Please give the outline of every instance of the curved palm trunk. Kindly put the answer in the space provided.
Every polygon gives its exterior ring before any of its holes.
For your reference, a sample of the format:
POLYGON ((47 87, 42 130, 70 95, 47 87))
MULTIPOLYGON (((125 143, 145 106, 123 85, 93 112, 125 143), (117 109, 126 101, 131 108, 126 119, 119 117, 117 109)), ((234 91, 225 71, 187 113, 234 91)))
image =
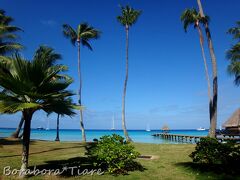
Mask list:
POLYGON ((126 92, 128 77, 128 47, 129 43, 128 42, 129 40, 128 35, 129 31, 129 27, 127 25, 126 28, 126 74, 124 84, 124 86, 122 100, 122 126, 126 140, 126 141, 130 142, 128 141, 132 141, 128 134, 126 127, 125 116, 125 102, 126 92))
POLYGON ((24 122, 24 119, 23 114, 16 130, 11 136, 13 138, 19 138, 19 134, 21 130, 22 126, 24 122))
POLYGON ((208 67, 207 63, 204 49, 203 44, 203 37, 201 28, 198 24, 197 27, 199 33, 200 43, 202 54, 202 55, 204 62, 205 73, 208 87, 208 91, 209 103, 209 116, 211 121, 211 113, 212 115, 211 110, 212 101, 211 90, 211 85, 209 76, 208 67))
MULTIPOLYGON (((78 95, 79 97, 79 103, 80 107, 82 105, 81 98, 82 82, 81 71, 80 56, 80 38, 78 41, 78 75, 80 83, 78 95)), ((85 142, 86 142, 86 138, 84 126, 83 119, 83 113, 81 108, 80 113, 80 125, 82 133, 82 141, 85 142)))
POLYGON ((55 141, 60 141, 59 136, 59 117, 60 115, 58 113, 57 120, 57 126, 56 133, 56 137, 55 141))
POLYGON ((31 121, 33 113, 31 110, 27 110, 23 112, 24 119, 25 119, 23 135, 23 140, 22 144, 23 142, 22 157, 22 163, 20 172, 19 176, 24 176, 28 166, 29 149, 30 139, 31 122, 31 121))
MULTIPOLYGON (((216 59, 212 42, 210 30, 208 26, 208 23, 205 23, 205 30, 208 42, 208 45, 212 62, 213 76, 213 98, 211 106, 211 112, 210 125, 209 136, 214 138, 215 136, 216 138, 216 133, 217 115, 217 105, 218 87, 217 70, 217 64, 216 59)), ((204 16, 204 14, 203 9, 201 4, 201 0, 197 0, 197 1, 199 8, 200 14, 203 18, 204 16)))

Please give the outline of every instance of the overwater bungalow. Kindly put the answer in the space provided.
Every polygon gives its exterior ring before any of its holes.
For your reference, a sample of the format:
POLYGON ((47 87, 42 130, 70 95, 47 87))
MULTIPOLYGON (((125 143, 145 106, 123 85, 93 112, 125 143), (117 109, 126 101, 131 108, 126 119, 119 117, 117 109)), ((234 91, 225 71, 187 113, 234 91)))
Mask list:
POLYGON ((162 128, 162 132, 164 133, 168 133, 170 129, 169 129, 168 125, 164 125, 162 128))
POLYGON ((226 122, 222 125, 225 128, 225 132, 228 134, 233 134, 240 135, 240 108, 238 108, 226 122))

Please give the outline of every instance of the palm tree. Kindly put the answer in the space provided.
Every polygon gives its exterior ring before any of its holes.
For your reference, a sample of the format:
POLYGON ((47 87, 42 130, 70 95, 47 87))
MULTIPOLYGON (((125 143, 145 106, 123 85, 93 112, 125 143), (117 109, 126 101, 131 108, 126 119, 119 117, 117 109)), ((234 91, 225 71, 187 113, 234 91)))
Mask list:
MULTIPOLYGON (((54 51, 55 50, 50 47, 46 46, 40 46, 36 51, 34 55, 34 60, 39 61, 45 61, 47 66, 45 67, 50 68, 51 68, 56 62, 62 58, 60 54, 54 52, 54 51)), ((19 138, 19 134, 23 125, 24 121, 24 120, 23 116, 22 116, 17 128, 16 129, 14 133, 12 133, 11 137, 15 138, 19 138)), ((68 78, 65 74, 64 77, 63 77, 59 74, 57 74, 55 78, 64 78, 68 78)))
MULTIPOLYGON (((218 86, 217 67, 217 63, 213 45, 210 31, 208 23, 208 21, 207 21, 205 22, 204 23, 205 31, 207 39, 208 45, 212 63, 213 81, 213 95, 211 109, 210 125, 209 136, 215 138, 216 136, 217 115, 217 108, 218 90, 218 86)), ((197 0, 198 5, 199 9, 200 15, 202 18, 205 18, 201 2, 201 0, 197 0)))
POLYGON ((228 32, 228 33, 232 35, 234 40, 237 40, 237 43, 230 48, 227 52, 226 56, 229 61, 230 59, 230 65, 228 67, 228 71, 230 74, 235 76, 235 80, 234 81, 237 86, 239 86, 240 84, 240 21, 236 22, 237 26, 229 29, 228 32))
POLYGON ((209 116, 211 119, 211 106, 212 102, 211 89, 211 85, 209 76, 208 67, 205 54, 204 47, 204 40, 202 30, 200 24, 204 24, 205 22, 209 21, 209 17, 208 16, 202 17, 200 15, 197 11, 197 10, 193 8, 194 9, 187 9, 183 12, 181 16, 181 20, 183 23, 185 32, 187 32, 187 28, 191 25, 194 25, 194 28, 197 28, 199 35, 200 44, 201 48, 202 55, 204 63, 205 72, 208 88, 209 106, 209 116))
POLYGON ((231 65, 228 65, 228 71, 230 75, 234 75, 235 77, 234 83, 238 86, 240 85, 240 61, 234 61, 229 64, 231 65))
POLYGON ((60 141, 59 134, 59 119, 60 115, 58 113, 57 118, 57 126, 56 133, 56 137, 55 141, 60 141))
POLYGON ((125 103, 126 91, 128 79, 128 59, 129 41, 129 28, 134 24, 135 24, 138 18, 141 13, 141 11, 137 10, 135 10, 129 6, 128 5, 125 7, 121 7, 121 16, 117 16, 117 20, 125 27, 126 35, 126 72, 124 84, 122 100, 122 126, 126 140, 128 141, 132 141, 128 134, 126 127, 125 116, 125 103))
POLYGON ((15 32, 22 31, 21 29, 15 26, 10 25, 10 24, 13 20, 14 19, 6 15, 4 10, 0 10, 0 58, 3 60, 8 60, 8 58, 2 55, 5 55, 12 52, 24 48, 20 44, 15 42, 15 41, 18 37, 15 32))
POLYGON ((70 98, 73 94, 69 91, 65 90, 72 82, 72 80, 69 80, 54 78, 56 75, 67 68, 61 65, 56 65, 49 68, 48 67, 47 61, 43 61, 36 59, 32 61, 28 61, 22 58, 16 54, 11 61, 11 63, 0 63, 0 86, 2 90, 0 93, 0 113, 7 113, 12 114, 17 112, 21 112, 24 118, 23 143, 22 158, 21 175, 23 176, 25 171, 28 166, 29 146, 30 141, 30 137, 31 121, 34 113, 39 110, 42 110, 48 113, 48 114, 54 112, 63 115, 65 114, 70 116, 74 114, 73 109, 72 99, 70 98))
MULTIPOLYGON (((95 39, 99 38, 100 34, 100 31, 91 26, 86 23, 80 23, 75 31, 70 25, 66 24, 63 25, 63 33, 66 38, 70 39, 71 43, 75 46, 77 43, 78 53, 78 75, 80 83, 78 92, 79 104, 81 107, 82 103, 82 98, 81 94, 82 90, 82 79, 81 70, 80 51, 80 47, 82 43, 82 46, 86 46, 88 49, 92 50, 92 48, 89 42, 91 39, 95 39)), ((82 133, 82 141, 85 142, 86 142, 86 138, 83 120, 83 113, 81 109, 80 111, 80 125, 82 133)))
MULTIPOLYGON (((21 29, 15 26, 9 25, 13 20, 13 18, 9 16, 6 16, 5 11, 0 9, 0 57, 1 61, 8 62, 9 62, 10 58, 6 56, 8 54, 12 52, 24 48, 20 44, 15 42, 15 40, 19 37, 14 33, 18 31, 22 31, 21 29)), ((14 133, 13 132, 12 137, 18 137, 20 131, 23 124, 24 120, 22 117, 21 119, 18 126, 18 127, 14 133)))
POLYGON ((24 118, 23 115, 22 115, 19 123, 16 129, 11 135, 12 138, 19 138, 20 140, 20 138, 19 134, 22 128, 24 122, 24 118))
POLYGON ((238 26, 229 29, 228 32, 229 34, 233 35, 233 39, 237 39, 239 42, 240 38, 240 21, 237 21, 236 24, 238 26))

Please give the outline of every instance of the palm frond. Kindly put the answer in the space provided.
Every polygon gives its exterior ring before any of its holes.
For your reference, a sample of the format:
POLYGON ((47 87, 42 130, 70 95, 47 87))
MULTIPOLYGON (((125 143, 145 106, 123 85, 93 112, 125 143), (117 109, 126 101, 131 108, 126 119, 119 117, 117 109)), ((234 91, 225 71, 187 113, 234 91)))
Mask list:
POLYGON ((238 61, 236 60, 240 61, 240 42, 238 43, 235 45, 234 45, 227 51, 226 56, 227 59, 233 61, 238 61))
POLYGON ((16 40, 18 37, 18 35, 10 33, 0 33, 0 39, 4 40, 3 39, 6 41, 7 40, 16 40))
POLYGON ((81 40, 83 46, 85 46, 92 51, 93 50, 91 46, 88 42, 87 40, 83 39, 82 38, 82 42, 81 40))
POLYGON ((227 33, 231 34, 232 36, 233 34, 233 39, 240 39, 240 21, 236 22, 237 26, 235 27, 230 28, 227 33))
POLYGON ((0 55, 0 63, 8 63, 9 64, 11 62, 12 58, 10 57, 0 55))
POLYGON ((73 28, 69 25, 67 24, 63 24, 63 33, 66 38, 70 39, 71 43, 75 46, 75 44, 77 40, 77 34, 73 28))
POLYGON ((0 34, 6 33, 10 33, 18 31, 24 31, 20 28, 15 26, 8 25, 4 25, 0 24, 0 34))
POLYGON ((5 43, 0 43, 0 55, 3 55, 7 53, 8 52, 10 52, 18 50, 23 49, 23 46, 21 44, 12 42, 3 42, 5 43))
POLYGON ((74 111, 73 105, 74 106, 74 107, 77 105, 74 105, 73 104, 71 99, 66 97, 63 99, 59 98, 58 100, 50 101, 48 101, 48 104, 44 105, 44 106, 43 110, 48 113, 49 113, 53 112, 61 115, 65 115, 72 116, 76 114, 74 111))
POLYGON ((137 20, 140 15, 141 15, 142 11, 140 10, 135 10, 131 7, 127 5, 128 6, 122 7, 124 6, 120 6, 121 10, 121 15, 119 16, 117 16, 117 20, 124 26, 131 26, 136 23, 137 20))
POLYGON ((53 66, 56 62, 57 61, 63 58, 62 57, 60 54, 54 52, 53 48, 46 46, 40 46, 36 51, 34 55, 33 61, 35 62, 40 61, 45 61, 45 63, 41 63, 47 66, 46 68, 53 66))
POLYGON ((26 103, 10 101, 0 101, 0 113, 7 113, 11 114, 15 113, 19 111, 23 111, 25 109, 33 109, 38 110, 36 109, 42 108, 40 107, 42 106, 37 103, 26 103))
POLYGON ((229 74, 232 75, 236 76, 235 77, 234 83, 238 86, 240 85, 240 61, 232 61, 228 67, 228 69, 227 69, 229 74))

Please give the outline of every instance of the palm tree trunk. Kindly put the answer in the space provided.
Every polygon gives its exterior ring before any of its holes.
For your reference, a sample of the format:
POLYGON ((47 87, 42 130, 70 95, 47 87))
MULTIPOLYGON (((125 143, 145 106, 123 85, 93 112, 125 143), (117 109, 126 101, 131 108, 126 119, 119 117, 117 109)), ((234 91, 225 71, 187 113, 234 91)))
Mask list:
POLYGON ((60 141, 59 136, 59 117, 60 115, 58 113, 57 120, 57 126, 56 133, 56 137, 55 141, 60 141))
POLYGON ((129 142, 132 141, 128 134, 126 127, 125 116, 125 102, 126 92, 128 77, 128 53, 129 39, 128 35, 129 31, 129 27, 127 25, 126 27, 126 74, 124 84, 123 94, 122 101, 122 126, 126 140, 127 141, 129 142))
MULTIPOLYGON (((210 125, 209 136, 213 138, 217 137, 216 136, 216 132, 217 116, 217 106, 218 88, 217 70, 217 64, 215 55, 212 41, 211 36, 210 30, 208 26, 208 23, 205 23, 205 30, 208 42, 208 45, 212 62, 213 76, 213 98, 211 106, 211 112, 210 125)), ((203 10, 201 3, 201 0, 197 0, 197 1, 199 8, 200 14, 203 18, 205 16, 203 10)))
POLYGON ((31 123, 31 121, 33 112, 30 110, 26 110, 28 111, 24 111, 23 114, 25 121, 24 126, 23 137, 23 141, 22 158, 22 163, 20 173, 19 175, 22 176, 24 176, 28 166, 29 149, 30 139, 31 123))
POLYGON ((209 76, 208 67, 207 63, 204 49, 203 44, 203 36, 202 31, 200 26, 198 24, 197 28, 199 33, 200 43, 202 54, 202 55, 204 62, 205 73, 208 87, 208 91, 209 103, 209 117, 211 122, 211 113, 212 115, 211 110, 212 101, 211 90, 211 85, 209 76))
MULTIPOLYGON (((81 71, 80 56, 80 38, 78 41, 78 75, 80 83, 78 95, 79 95, 79 104, 81 107, 82 103, 81 98, 82 82, 81 71)), ((82 141, 85 142, 86 142, 86 138, 84 126, 83 119, 83 113, 81 108, 80 113, 80 125, 82 133, 82 141)))
POLYGON ((15 132, 13 133, 12 133, 11 137, 14 138, 19 138, 19 134, 21 130, 22 126, 24 122, 24 119, 23 114, 21 118, 21 119, 17 128, 15 132))

